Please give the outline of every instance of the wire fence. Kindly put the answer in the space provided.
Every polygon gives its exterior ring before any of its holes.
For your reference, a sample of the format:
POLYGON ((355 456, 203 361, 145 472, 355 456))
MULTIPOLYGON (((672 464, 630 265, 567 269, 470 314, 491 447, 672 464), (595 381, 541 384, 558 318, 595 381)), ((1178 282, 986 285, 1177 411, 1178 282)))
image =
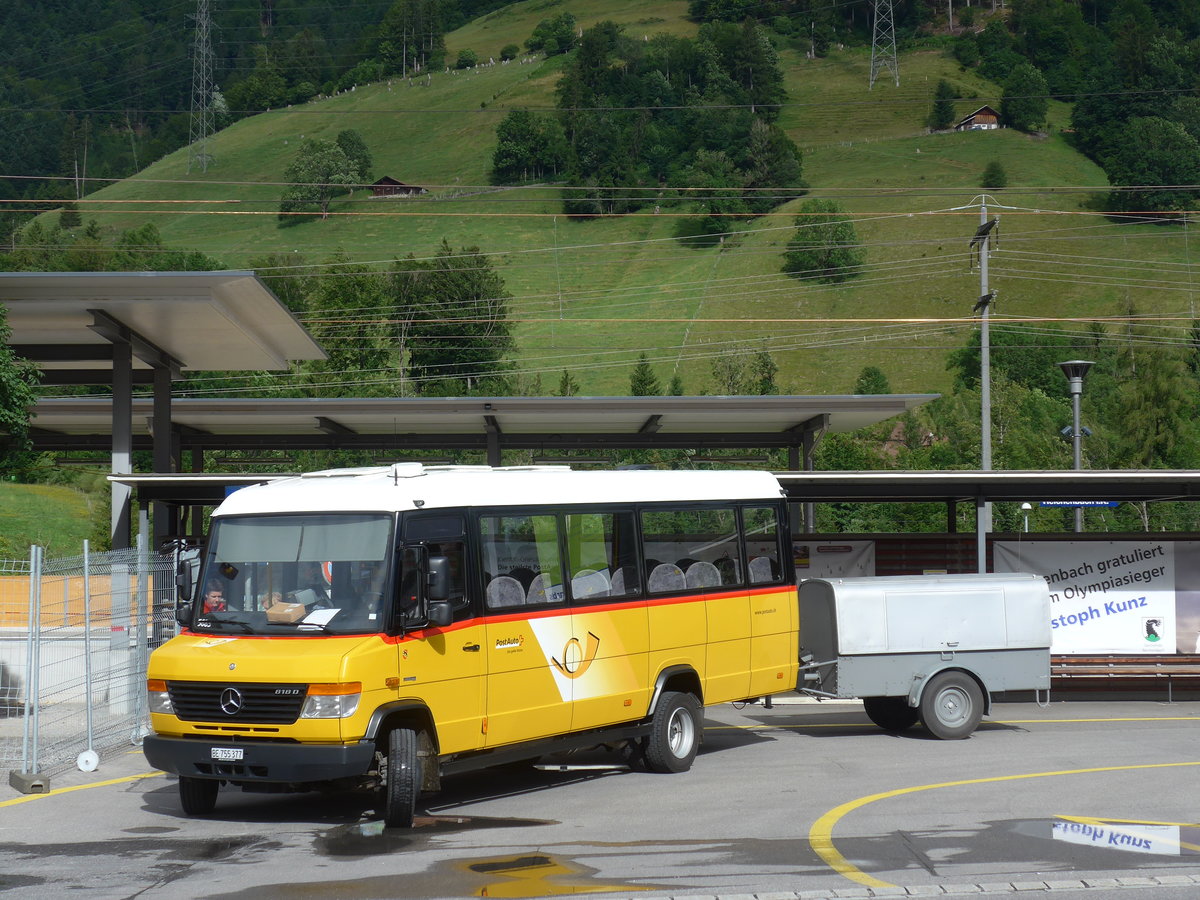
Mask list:
POLYGON ((41 547, 33 546, 28 560, 0 560, 0 763, 11 770, 14 787, 20 772, 25 790, 37 775, 46 780, 75 766, 90 772, 105 753, 122 752, 146 734, 145 677, 149 651, 173 634, 174 558, 147 552, 142 541, 137 549, 91 554, 86 545, 82 556, 48 560, 41 547))

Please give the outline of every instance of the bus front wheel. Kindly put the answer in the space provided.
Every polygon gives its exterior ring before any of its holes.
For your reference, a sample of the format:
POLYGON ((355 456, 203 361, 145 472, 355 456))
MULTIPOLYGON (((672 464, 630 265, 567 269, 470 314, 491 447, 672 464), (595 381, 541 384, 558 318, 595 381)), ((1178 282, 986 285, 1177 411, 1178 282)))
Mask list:
POLYGON ((215 809, 220 782, 213 779, 205 779, 186 776, 180 776, 178 785, 181 804, 185 814, 189 816, 207 815, 215 809))
POLYGON ((410 728, 395 728, 388 735, 388 750, 379 789, 381 812, 385 826, 391 828, 408 828, 412 826, 422 782, 418 752, 418 736, 416 731, 410 728))
POLYGON ((692 694, 668 691, 662 694, 652 717, 650 735, 646 738, 645 753, 646 764, 650 771, 660 773, 676 773, 686 771, 690 768, 698 750, 702 725, 702 707, 692 694))

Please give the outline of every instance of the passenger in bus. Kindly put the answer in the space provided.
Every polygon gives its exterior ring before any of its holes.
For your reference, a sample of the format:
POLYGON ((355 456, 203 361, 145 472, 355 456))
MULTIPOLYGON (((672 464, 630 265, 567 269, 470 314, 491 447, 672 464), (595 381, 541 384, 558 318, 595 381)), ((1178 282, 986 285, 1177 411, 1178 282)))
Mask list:
POLYGON ((211 580, 207 584, 203 604, 203 613, 223 612, 227 609, 223 586, 219 581, 211 580))

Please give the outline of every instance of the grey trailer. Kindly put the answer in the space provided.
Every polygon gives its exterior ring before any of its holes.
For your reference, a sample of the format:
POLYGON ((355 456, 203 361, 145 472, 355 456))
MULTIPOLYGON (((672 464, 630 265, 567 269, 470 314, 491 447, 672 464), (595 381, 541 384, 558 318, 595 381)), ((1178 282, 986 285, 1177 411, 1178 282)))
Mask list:
POLYGON ((960 575, 808 579, 799 585, 801 671, 798 691, 821 698, 862 698, 869 719, 887 731, 904 731, 920 719, 928 731, 940 739, 962 739, 969 736, 989 709, 993 692, 1050 690, 1050 600, 1046 580, 1033 574, 964 574, 960 575))

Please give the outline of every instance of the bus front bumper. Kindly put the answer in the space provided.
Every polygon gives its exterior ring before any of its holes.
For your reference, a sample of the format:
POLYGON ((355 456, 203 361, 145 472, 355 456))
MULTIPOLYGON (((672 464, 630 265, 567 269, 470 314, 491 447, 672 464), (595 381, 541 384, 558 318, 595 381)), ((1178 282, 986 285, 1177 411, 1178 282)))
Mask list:
POLYGON ((143 740, 143 752, 150 765, 167 772, 183 776, 221 779, 240 784, 311 784, 364 776, 373 766, 375 745, 369 742, 347 745, 315 745, 238 741, 220 741, 172 738, 150 735, 143 740))

